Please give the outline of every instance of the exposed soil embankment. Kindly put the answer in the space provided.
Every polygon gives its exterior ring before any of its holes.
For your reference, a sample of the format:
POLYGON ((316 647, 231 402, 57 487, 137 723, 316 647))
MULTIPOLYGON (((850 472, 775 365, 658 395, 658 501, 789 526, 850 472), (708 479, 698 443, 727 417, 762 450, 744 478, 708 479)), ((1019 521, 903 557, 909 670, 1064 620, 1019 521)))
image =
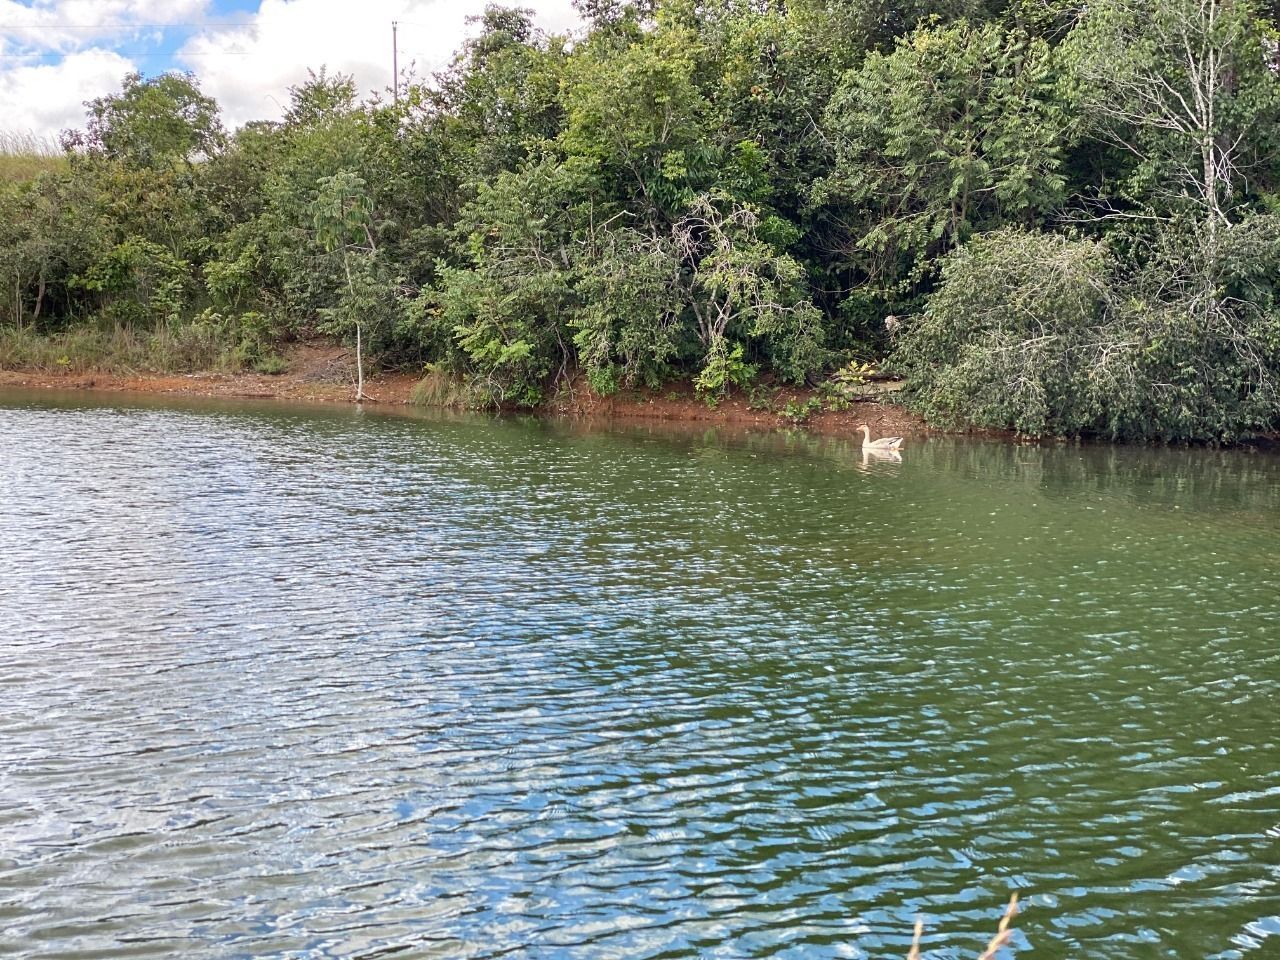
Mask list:
MULTIPOLYGON (((350 401, 353 394, 354 359, 350 351, 334 345, 299 344, 287 350, 287 372, 278 375, 208 372, 185 374, 158 373, 72 372, 37 370, 0 370, 0 386, 28 388, 77 389, 234 398, 262 398, 338 402, 350 401)), ((409 374, 391 374, 378 379, 368 391, 380 401, 395 404, 407 403, 417 379, 409 374)))
POLYGON ((866 423, 874 435, 919 435, 936 431, 917 416, 891 401, 891 392, 882 390, 879 396, 873 394, 840 410, 821 409, 817 391, 789 387, 759 390, 754 398, 738 393, 711 406, 687 384, 675 384, 656 390, 623 391, 610 397, 599 397, 582 384, 575 387, 550 406, 550 411, 563 416, 605 419, 643 419, 690 423, 705 422, 708 426, 723 425, 752 429, 771 429, 800 426, 815 433, 853 436, 858 425, 866 423))
MULTIPOLYGON (((624 391, 610 397, 599 397, 581 380, 547 407, 546 413, 573 418, 655 420, 763 430, 796 426, 803 410, 803 428, 819 433, 854 436, 856 425, 866 423, 875 435, 897 434, 918 435, 933 431, 919 418, 884 397, 863 400, 838 411, 817 409, 814 391, 792 388, 758 389, 752 398, 736 394, 711 407, 687 385, 672 385, 656 390, 624 391)), ((185 374, 0 370, 0 387, 72 390, 76 389, 225 398, 251 398, 348 403, 354 394, 353 375, 354 359, 349 350, 333 345, 299 344, 286 351, 287 371, 278 375, 212 372, 185 374)), ((366 382, 366 392, 378 403, 392 407, 410 404, 418 376, 408 373, 379 374, 366 382)))

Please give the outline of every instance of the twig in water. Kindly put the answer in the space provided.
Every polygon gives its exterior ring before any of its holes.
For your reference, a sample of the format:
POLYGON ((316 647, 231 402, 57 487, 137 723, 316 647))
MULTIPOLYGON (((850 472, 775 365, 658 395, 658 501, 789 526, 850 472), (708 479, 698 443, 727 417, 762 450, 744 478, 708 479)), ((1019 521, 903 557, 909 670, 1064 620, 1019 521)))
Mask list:
POLYGON ((922 918, 918 917, 915 924, 914 935, 911 948, 906 960, 920 960, 920 945, 924 927, 922 918))
POLYGON ((1012 895, 1006 911, 999 924, 997 933, 978 960, 993 960, 998 950, 1006 944, 1013 934, 1009 925, 1018 912, 1018 895, 1015 891, 1012 895))
MULTIPOLYGON (((1000 922, 995 936, 981 955, 978 960, 993 960, 1000 948, 1006 945, 1011 938, 1012 934, 1010 927, 1011 922, 1018 912, 1018 895, 1015 891, 1012 895, 1007 908, 1000 922)), ((911 947, 906 960, 921 960, 920 947, 924 927, 922 918, 917 918, 911 947)))

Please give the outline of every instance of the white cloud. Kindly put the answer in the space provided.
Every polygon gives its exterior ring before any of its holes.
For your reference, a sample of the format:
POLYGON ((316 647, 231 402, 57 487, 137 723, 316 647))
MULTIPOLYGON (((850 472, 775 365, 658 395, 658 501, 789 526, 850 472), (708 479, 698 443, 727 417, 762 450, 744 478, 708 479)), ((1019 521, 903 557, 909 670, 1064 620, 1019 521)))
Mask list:
MULTIPOLYGON (((329 70, 353 74, 360 91, 385 90, 391 85, 391 21, 399 21, 399 63, 402 71, 414 64, 419 77, 444 67, 469 33, 467 18, 482 13, 487 0, 364 0, 356 5, 349 0, 263 0, 249 28, 207 32, 192 39, 179 53, 179 60, 201 78, 203 90, 221 103, 225 123, 231 128, 253 119, 279 118, 290 86, 305 81, 308 70, 327 66, 329 70)), ((570 0, 528 0, 520 4, 536 10, 538 27, 551 31, 568 30, 578 22, 570 0)))
POLYGON ((156 38, 155 24, 204 20, 210 0, 36 0, 30 5, 8 0, 0 0, 0 97, 0 130, 54 136, 62 129, 83 127, 85 120, 84 102, 119 89, 124 74, 139 69, 136 62, 111 47, 138 46, 142 37, 156 38))
MULTIPOLYGON (((217 15, 218 4, 209 0, 36 0, 31 4, 0 0, 0 128, 49 135, 84 124, 83 102, 118 90, 124 74, 139 67, 129 56, 159 39, 155 24, 187 24, 222 19, 247 26, 220 27, 215 23, 199 28, 175 55, 174 65, 197 73, 204 91, 218 100, 228 128, 250 120, 279 118, 289 86, 306 80, 308 67, 353 74, 360 91, 386 90, 391 82, 391 21, 399 21, 399 60, 402 71, 413 64, 421 77, 445 66, 468 34, 475 32, 466 20, 483 12, 486 0, 262 0, 256 12, 217 15)), ((534 8, 539 28, 563 32, 579 24, 570 0, 511 0, 511 5, 534 8)), ((148 75, 167 64, 148 53, 140 65, 148 75)))
POLYGON ((37 0, 30 5, 8 0, 0 0, 0 25, 3 29, 6 49, 27 52, 69 52, 99 45, 101 40, 130 38, 153 31, 155 25, 203 19, 210 0, 37 0))
POLYGON ((0 73, 0 112, 5 130, 51 136, 63 129, 83 127, 85 115, 83 102, 119 88, 123 76, 137 68, 134 64, 112 50, 90 49, 71 54, 52 64, 23 65, 0 73))

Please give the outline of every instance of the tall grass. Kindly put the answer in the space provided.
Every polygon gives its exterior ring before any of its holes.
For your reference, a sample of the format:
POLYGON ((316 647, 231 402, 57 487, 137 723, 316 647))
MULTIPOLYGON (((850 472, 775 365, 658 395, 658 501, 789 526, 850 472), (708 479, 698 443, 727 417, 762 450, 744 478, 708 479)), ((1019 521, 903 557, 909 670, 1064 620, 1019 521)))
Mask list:
POLYGON ((57 334, 41 335, 29 329, 0 328, 0 369, 13 369, 76 373, 99 372, 123 375, 146 372, 177 373, 218 370, 234 371, 245 365, 237 337, 214 326, 190 324, 151 332, 121 325, 111 328, 77 327, 57 334))
POLYGON ((64 154, 56 140, 51 137, 37 135, 31 132, 0 131, 0 182, 8 181, 13 182, 29 180, 44 172, 62 169, 67 162, 64 154))
POLYGON ((481 405, 477 392, 459 377, 438 369, 428 369, 424 376, 412 389, 410 397, 410 404, 423 407, 452 408, 473 408, 481 405))

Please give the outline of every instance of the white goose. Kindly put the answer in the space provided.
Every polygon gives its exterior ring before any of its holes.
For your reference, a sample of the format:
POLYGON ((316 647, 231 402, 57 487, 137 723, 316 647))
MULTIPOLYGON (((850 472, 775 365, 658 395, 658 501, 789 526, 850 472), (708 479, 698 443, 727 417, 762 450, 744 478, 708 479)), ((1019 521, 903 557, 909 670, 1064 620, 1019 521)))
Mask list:
POLYGON ((903 437, 888 437, 872 440, 870 434, 870 428, 863 423, 856 428, 863 432, 863 449, 874 451, 897 451, 903 444, 903 437))

